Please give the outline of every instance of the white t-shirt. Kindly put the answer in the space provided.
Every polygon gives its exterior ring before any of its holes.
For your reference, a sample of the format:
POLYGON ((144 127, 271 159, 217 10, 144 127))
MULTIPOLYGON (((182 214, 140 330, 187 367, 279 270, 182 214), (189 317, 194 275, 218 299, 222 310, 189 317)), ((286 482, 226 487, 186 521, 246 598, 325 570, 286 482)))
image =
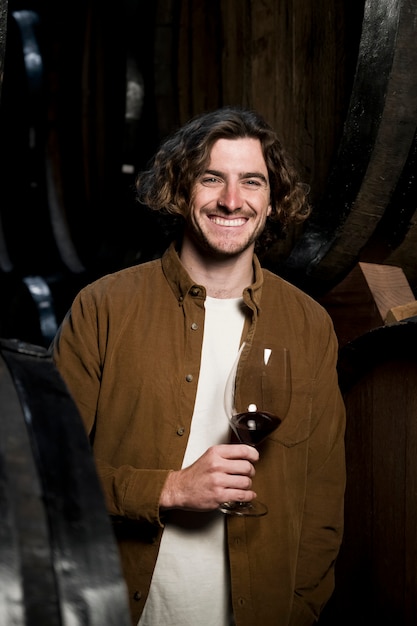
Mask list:
MULTIPOLYGON (((234 623, 230 598, 230 582, 227 553, 224 515, 220 512, 201 513, 176 510, 171 512, 170 519, 165 528, 148 598, 138 626, 230 626, 234 623)), ((241 299, 218 299, 207 297, 205 304, 206 310, 200 373, 190 435, 182 467, 187 467, 197 459, 212 445, 229 442, 229 427, 223 404, 225 382, 237 355, 244 321, 241 299)))

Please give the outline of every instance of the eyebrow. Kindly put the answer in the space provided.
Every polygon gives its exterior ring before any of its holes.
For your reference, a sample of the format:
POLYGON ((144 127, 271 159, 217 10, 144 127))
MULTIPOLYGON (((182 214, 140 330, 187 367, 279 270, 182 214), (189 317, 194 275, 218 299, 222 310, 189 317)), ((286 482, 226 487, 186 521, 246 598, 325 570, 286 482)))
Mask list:
MULTIPOLYGON (((250 178, 257 178, 259 179, 267 185, 268 181, 266 177, 260 172, 243 172, 239 174, 239 178, 243 179, 250 178)), ((208 174, 224 178, 225 176, 223 172, 216 170, 209 169, 205 170, 204 174, 208 174)))

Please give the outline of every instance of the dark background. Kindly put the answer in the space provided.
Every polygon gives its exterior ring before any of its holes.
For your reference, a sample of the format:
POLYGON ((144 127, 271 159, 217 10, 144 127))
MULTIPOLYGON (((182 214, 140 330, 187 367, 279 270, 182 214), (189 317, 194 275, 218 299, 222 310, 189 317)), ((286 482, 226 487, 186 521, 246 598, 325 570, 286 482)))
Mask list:
POLYGON ((400 266, 415 294, 417 281, 414 214, 416 207, 416 124, 415 43, 411 25, 415 10, 411 2, 357 2, 321 0, 308 4, 298 0, 284 2, 239 0, 186 2, 126 0, 116 5, 87 0, 69 5, 48 0, 26 1, 9 0, 4 11, 2 60, 4 69, 0 106, 0 282, 1 287, 0 334, 46 345, 80 287, 102 274, 159 256, 169 242, 169 226, 136 203, 134 187, 136 173, 144 168, 162 139, 193 115, 228 103, 257 108, 277 130, 309 187, 314 214, 303 228, 295 228, 262 257, 263 264, 303 288, 333 311, 329 297, 360 261, 400 266), (41 328, 41 314, 49 331, 41 328))

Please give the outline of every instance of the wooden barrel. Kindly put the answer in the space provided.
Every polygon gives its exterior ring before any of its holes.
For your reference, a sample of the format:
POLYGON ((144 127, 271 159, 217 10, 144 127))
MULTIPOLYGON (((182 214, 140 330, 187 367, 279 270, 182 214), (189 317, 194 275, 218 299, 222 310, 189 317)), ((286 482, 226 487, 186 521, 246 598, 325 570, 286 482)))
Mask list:
POLYGON ((56 153, 51 139, 54 115, 50 100, 53 92, 49 83, 50 61, 43 20, 39 11, 22 9, 14 11, 11 5, 7 15, 7 30, 4 22, 6 49, 4 60, 4 81, 0 103, 0 168, 2 175, 2 200, 0 206, 0 272, 17 272, 21 276, 29 273, 46 275, 62 271, 81 273, 85 269, 73 242, 68 220, 64 210, 62 195, 56 175, 62 155, 56 153))
POLYGON ((417 46, 414 26, 417 13, 417 7, 413 0, 400 0, 388 3, 368 0, 365 5, 358 59, 349 107, 336 161, 330 173, 325 192, 304 232, 285 263, 285 274, 313 293, 322 293, 340 282, 359 260, 370 262, 401 262, 411 285, 417 286, 417 271, 410 255, 410 241, 406 248, 406 256, 392 254, 393 249, 400 247, 406 236, 415 241, 414 222, 417 198, 416 177, 417 79, 413 69, 417 62, 417 46))
POLYGON ((359 337, 342 348, 339 361, 339 375, 347 412, 346 442, 347 482, 345 505, 345 532, 341 552, 336 567, 336 590, 320 621, 320 626, 368 626, 372 624, 403 626, 414 626, 417 622, 417 573, 416 564, 417 542, 417 397, 415 392, 417 384, 417 316, 398 323, 377 328, 359 337))
POLYGON ((91 626, 95 625, 130 626, 130 619, 125 586, 122 578, 117 549, 96 473, 88 441, 77 411, 47 352, 39 347, 16 341, 0 340, 0 497, 1 507, 0 530, 0 623, 18 626, 91 626))

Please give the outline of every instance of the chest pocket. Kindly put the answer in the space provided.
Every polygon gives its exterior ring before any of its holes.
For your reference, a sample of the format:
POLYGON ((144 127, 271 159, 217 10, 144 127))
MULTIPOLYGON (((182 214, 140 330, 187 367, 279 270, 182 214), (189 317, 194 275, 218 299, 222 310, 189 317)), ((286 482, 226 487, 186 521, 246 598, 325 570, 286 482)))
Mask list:
POLYGON ((272 433, 269 437, 287 447, 293 447, 309 438, 311 426, 313 387, 313 380, 309 379, 292 378, 292 394, 290 407, 286 417, 277 430, 272 433))

